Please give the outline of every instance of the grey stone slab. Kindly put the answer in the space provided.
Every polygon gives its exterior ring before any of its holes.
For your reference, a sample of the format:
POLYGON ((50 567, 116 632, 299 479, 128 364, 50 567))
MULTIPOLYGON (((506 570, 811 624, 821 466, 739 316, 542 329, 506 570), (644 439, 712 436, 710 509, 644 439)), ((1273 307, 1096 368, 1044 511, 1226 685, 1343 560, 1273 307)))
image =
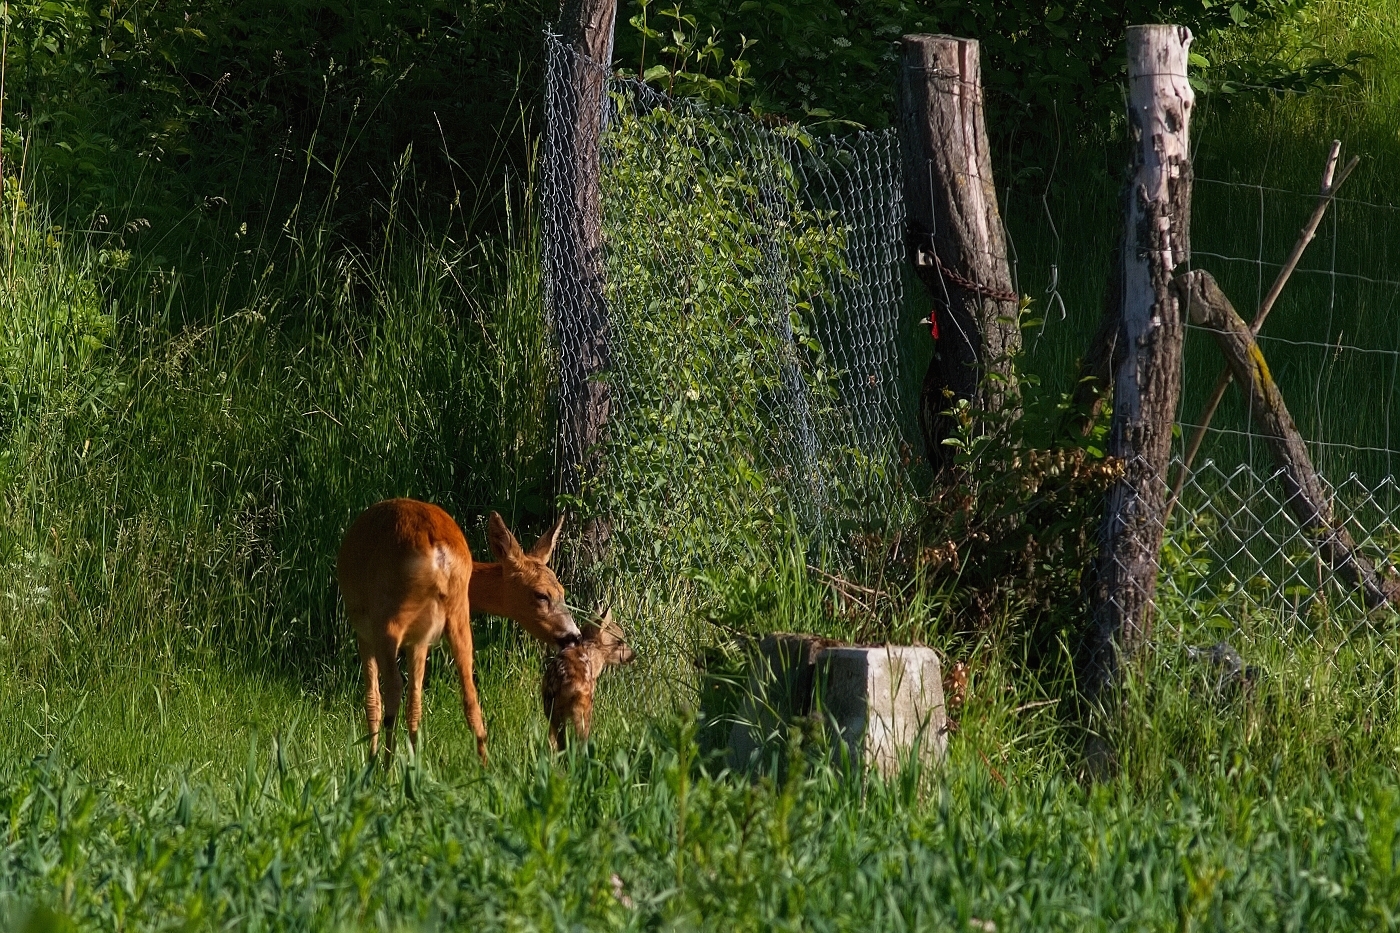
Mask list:
POLYGON ((730 732, 727 762, 735 769, 751 765, 757 752, 773 739, 782 739, 789 728, 826 729, 836 757, 891 774, 902 762, 917 752, 924 761, 939 762, 946 752, 947 730, 939 657, 932 648, 913 646, 848 647, 814 636, 786 634, 768 635, 752 648, 746 695, 730 732))
POLYGON ((860 761, 888 775, 898 770, 901 763, 916 753, 926 761, 940 762, 946 753, 947 725, 940 664, 936 652, 928 647, 887 645, 871 647, 830 647, 820 652, 816 666, 816 699, 820 713, 833 729, 851 762, 860 761))

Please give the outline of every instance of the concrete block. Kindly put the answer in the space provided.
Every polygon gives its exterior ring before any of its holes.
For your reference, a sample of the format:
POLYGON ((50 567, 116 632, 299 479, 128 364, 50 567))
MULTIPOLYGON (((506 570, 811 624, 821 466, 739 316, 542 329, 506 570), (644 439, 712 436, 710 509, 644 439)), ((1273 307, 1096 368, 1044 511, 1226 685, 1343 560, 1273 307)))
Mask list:
POLYGON ((815 674, 818 711, 832 728, 852 762, 860 761, 887 774, 894 773, 917 747, 920 757, 929 762, 941 761, 947 750, 947 723, 940 664, 935 650, 925 647, 887 645, 871 647, 830 647, 819 652, 815 674))
POLYGON ((771 739, 782 739, 794 724, 805 731, 826 733, 838 762, 842 757, 891 773, 917 748, 926 761, 940 761, 946 751, 947 733, 940 664, 931 648, 906 646, 851 647, 813 636, 781 633, 764 637, 750 652, 747 689, 730 732, 727 761, 731 768, 745 768, 771 739))

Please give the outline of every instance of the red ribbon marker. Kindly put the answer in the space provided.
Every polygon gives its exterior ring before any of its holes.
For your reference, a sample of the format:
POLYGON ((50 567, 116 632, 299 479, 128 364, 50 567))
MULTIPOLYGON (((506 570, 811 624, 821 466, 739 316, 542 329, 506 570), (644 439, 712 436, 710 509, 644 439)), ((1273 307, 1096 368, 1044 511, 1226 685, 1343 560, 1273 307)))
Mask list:
POLYGON ((940 331, 935 309, 931 307, 927 316, 918 323, 930 326, 930 333, 933 340, 937 341, 940 336, 940 331))

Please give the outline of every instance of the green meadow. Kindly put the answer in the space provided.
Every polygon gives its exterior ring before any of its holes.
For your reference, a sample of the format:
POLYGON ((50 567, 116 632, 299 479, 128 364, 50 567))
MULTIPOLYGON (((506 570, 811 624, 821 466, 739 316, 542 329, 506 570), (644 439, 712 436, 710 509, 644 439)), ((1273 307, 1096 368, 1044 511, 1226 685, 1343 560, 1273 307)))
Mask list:
MULTIPOLYGON (((542 650, 506 619, 475 617, 476 663, 493 764, 479 765, 447 651, 430 655, 422 749, 380 769, 367 762, 358 660, 334 583, 334 555, 349 520, 374 500, 402 494, 443 504, 484 556, 486 515, 497 509, 527 546, 548 524, 554 490, 554 377, 541 274, 533 75, 522 70, 491 161, 471 191, 452 157, 423 169, 410 152, 380 166, 359 165, 351 136, 294 150, 238 211, 173 187, 101 220, 64 211, 82 159, 48 176, 17 134, 6 147, 0 265, 0 930, 1122 930, 1391 929, 1400 925, 1400 639, 1394 615, 1359 628, 1346 606, 1316 608, 1305 639, 1259 608, 1261 682, 1228 692, 1183 655, 1194 609, 1164 602, 1167 637, 1138 663, 1110 722, 1119 765, 1109 776, 1088 774, 1065 663, 1047 662, 1014 633, 1024 607, 1009 599, 992 626, 969 632, 948 593, 905 583, 871 621, 833 612, 831 588, 781 528, 735 547, 741 558, 700 575, 621 579, 618 606, 639 660, 602 679, 592 744, 550 755, 538 693, 542 650), (753 775, 729 772, 702 709, 695 660, 733 634, 793 630, 862 637, 872 625, 968 662, 971 681, 941 768, 907 767, 889 779, 835 769, 795 731, 753 775), (451 209, 433 213, 423 192, 461 184, 451 209), (355 204, 373 176, 382 193, 355 204)), ((1393 320, 1400 242, 1400 6, 1396 0, 1319 0, 1287 25, 1220 41, 1220 57, 1291 41, 1290 29, 1336 58, 1361 51, 1360 80, 1299 95, 1204 95, 1196 119, 1194 248, 1246 316, 1272 274, 1249 259, 1281 262, 1306 216, 1331 139, 1364 158, 1269 322, 1263 347, 1305 435, 1340 445, 1388 449, 1400 431, 1393 357, 1317 350, 1338 328, 1362 348, 1400 351, 1393 320)), ((1051 392, 1066 391, 1098 316, 1117 220, 1122 148, 1067 134, 1052 160, 1007 182, 1005 208, 1020 280, 1046 325, 1028 332, 1025 364, 1051 392)), ((1183 422, 1198 412, 1221 364, 1207 338, 1189 335, 1183 422)), ((1317 464, 1327 475, 1389 476, 1389 454, 1333 448, 1317 464)), ((1236 435, 1220 434, 1203 453, 1225 463, 1266 462, 1236 435)), ((1189 573, 1192 541, 1169 542, 1163 574, 1189 573)), ((1216 424, 1242 430, 1244 409, 1229 395, 1216 424)), ((117 164, 118 184, 147 184, 117 164)))

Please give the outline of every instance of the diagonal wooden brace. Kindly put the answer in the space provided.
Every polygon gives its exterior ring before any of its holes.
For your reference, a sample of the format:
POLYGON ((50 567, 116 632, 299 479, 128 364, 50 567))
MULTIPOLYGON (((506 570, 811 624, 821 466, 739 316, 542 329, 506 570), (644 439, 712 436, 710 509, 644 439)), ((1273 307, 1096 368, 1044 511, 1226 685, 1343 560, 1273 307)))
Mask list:
POLYGON ((1301 527, 1313 538, 1321 554, 1339 577, 1362 593, 1367 608, 1374 609, 1388 604, 1400 607, 1400 580, 1380 570, 1362 553, 1342 523, 1335 518, 1328 493, 1313 466, 1305 444, 1295 426, 1249 325, 1242 320, 1209 273, 1197 270, 1177 277, 1172 283, 1194 324, 1209 329, 1227 362, 1236 384, 1245 392, 1254 422, 1260 426, 1279 471, 1286 505, 1301 527))

